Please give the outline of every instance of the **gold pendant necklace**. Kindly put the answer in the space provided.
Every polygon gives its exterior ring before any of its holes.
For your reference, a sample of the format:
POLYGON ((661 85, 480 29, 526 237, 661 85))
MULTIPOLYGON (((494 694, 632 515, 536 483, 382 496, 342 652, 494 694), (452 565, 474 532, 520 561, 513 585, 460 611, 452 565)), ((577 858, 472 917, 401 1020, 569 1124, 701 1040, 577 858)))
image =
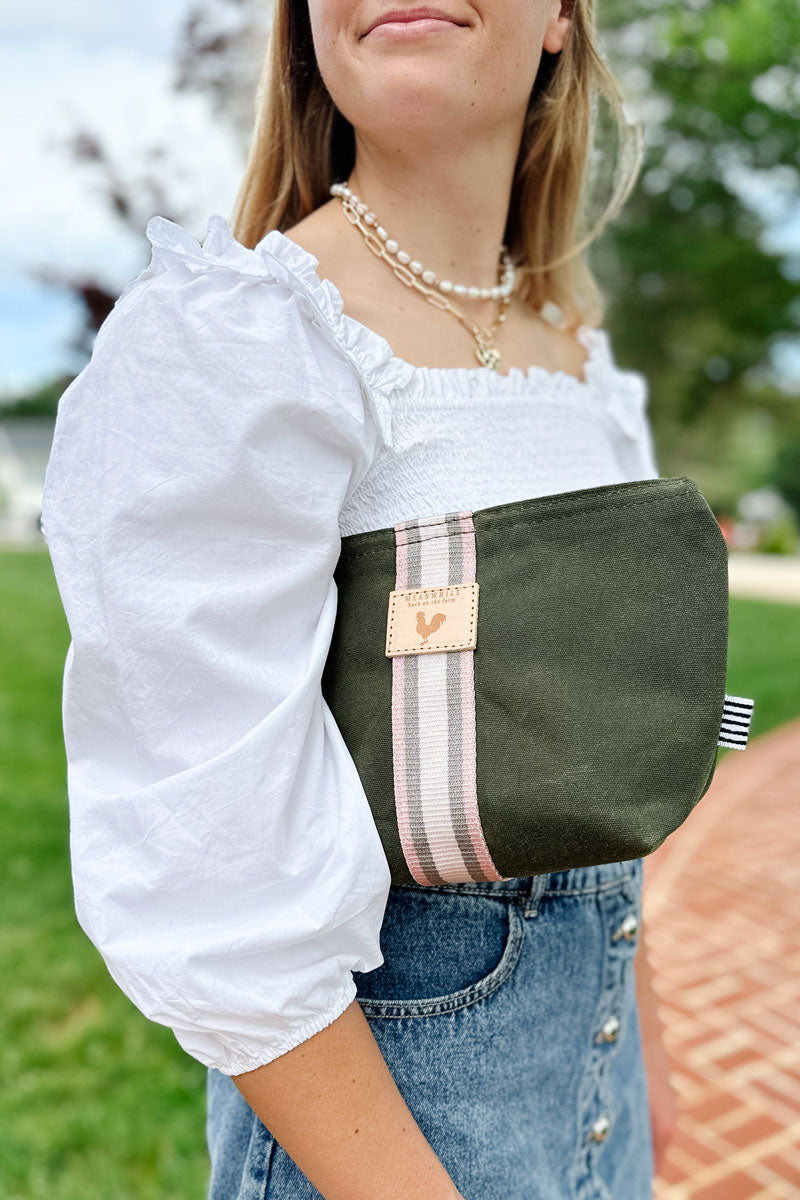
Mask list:
POLYGON ((476 357, 481 364, 491 370, 496 370, 501 358, 500 351, 495 347, 479 343, 475 346, 475 353, 476 357))
MULTIPOLYGON (((475 342, 474 353, 480 365, 490 370, 497 370, 501 359, 501 351, 491 343, 494 333, 505 320, 510 299, 509 291, 505 289, 498 297, 498 314, 488 329, 482 329, 468 317, 444 295, 430 286, 420 277, 423 273, 419 263, 413 264, 418 268, 419 274, 414 273, 407 264, 396 260, 393 252, 386 247, 392 243, 386 236, 380 237, 374 225, 374 214, 367 214, 372 217, 372 223, 365 223, 357 205, 349 193, 344 195, 343 185, 333 185, 331 192, 341 200, 345 217, 361 232, 368 247, 374 254, 388 263, 396 277, 405 285, 418 291, 435 307, 452 313, 471 334, 475 342)), ((511 276, 513 282, 513 267, 509 265, 511 276)), ((433 272, 423 272, 429 276, 433 272)), ((469 289, 475 293, 479 289, 469 289)))

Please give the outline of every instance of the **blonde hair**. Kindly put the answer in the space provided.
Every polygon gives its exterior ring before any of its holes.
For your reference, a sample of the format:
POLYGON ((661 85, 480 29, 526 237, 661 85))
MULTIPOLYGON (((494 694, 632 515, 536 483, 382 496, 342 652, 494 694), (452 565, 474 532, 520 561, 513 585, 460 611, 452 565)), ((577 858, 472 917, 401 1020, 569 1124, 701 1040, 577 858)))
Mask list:
MULTIPOLYGON (((544 50, 526 113, 513 180, 504 240, 517 267, 517 296, 537 311, 552 303, 560 310, 568 330, 581 323, 600 325, 604 316, 604 299, 582 252, 620 211, 635 184, 641 163, 641 123, 628 120, 623 93, 600 48, 595 28, 595 0, 572 0, 570 30, 564 48, 554 55, 544 50), (601 215, 589 226, 591 163, 607 159, 595 149, 599 97, 608 101, 617 136, 616 157, 607 173, 614 185, 601 215)), ((277 0, 257 93, 255 127, 245 171, 236 199, 231 224, 235 238, 252 249, 271 229, 288 230, 330 198, 329 187, 333 181, 346 180, 356 161, 353 125, 336 109, 316 64, 307 5, 303 0, 277 0)))

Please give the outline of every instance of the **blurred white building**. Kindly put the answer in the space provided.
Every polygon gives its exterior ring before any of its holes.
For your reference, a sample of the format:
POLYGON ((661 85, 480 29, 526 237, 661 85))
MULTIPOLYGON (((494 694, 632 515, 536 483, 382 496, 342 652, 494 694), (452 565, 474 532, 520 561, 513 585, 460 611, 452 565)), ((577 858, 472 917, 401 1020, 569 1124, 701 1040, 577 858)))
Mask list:
POLYGON ((0 543, 27 544, 43 541, 39 522, 44 481, 53 438, 54 422, 49 416, 0 419, 0 543))

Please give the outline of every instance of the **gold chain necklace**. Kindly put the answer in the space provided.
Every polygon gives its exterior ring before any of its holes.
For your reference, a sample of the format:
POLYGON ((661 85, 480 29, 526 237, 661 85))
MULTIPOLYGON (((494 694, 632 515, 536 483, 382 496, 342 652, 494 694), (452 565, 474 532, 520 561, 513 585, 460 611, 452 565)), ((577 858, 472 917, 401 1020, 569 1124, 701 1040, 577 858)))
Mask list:
MULTIPOLYGON (((374 254, 388 263, 396 277, 405 285, 418 291, 435 307, 452 313, 471 334, 476 344, 474 350, 478 362, 487 369, 496 370, 501 358, 501 352, 492 343, 493 335, 506 318, 510 295, 506 289, 498 298, 498 315, 488 328, 482 329, 468 317, 444 295, 430 287, 387 249, 386 240, 379 237, 374 226, 365 223, 348 189, 346 195, 341 185, 333 185, 331 192, 341 200, 345 216, 362 234, 367 245, 374 254)), ((513 282, 513 267, 511 267, 511 277, 513 282)))

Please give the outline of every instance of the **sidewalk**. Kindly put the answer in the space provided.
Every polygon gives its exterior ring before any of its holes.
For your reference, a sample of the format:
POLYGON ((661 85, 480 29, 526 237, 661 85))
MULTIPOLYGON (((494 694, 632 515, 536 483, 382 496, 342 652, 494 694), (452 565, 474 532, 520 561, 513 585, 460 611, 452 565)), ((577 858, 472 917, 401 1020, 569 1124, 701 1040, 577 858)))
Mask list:
POLYGON ((728 556, 729 576, 729 592, 733 595, 753 596, 770 600, 800 603, 800 555, 775 555, 747 553, 739 551, 730 551, 728 556))
POLYGON ((800 1198, 800 719, 756 739, 742 752, 722 750, 711 786, 685 823, 645 860, 644 921, 679 1102, 678 1129, 655 1187, 655 1200, 788 1200, 800 1198))

